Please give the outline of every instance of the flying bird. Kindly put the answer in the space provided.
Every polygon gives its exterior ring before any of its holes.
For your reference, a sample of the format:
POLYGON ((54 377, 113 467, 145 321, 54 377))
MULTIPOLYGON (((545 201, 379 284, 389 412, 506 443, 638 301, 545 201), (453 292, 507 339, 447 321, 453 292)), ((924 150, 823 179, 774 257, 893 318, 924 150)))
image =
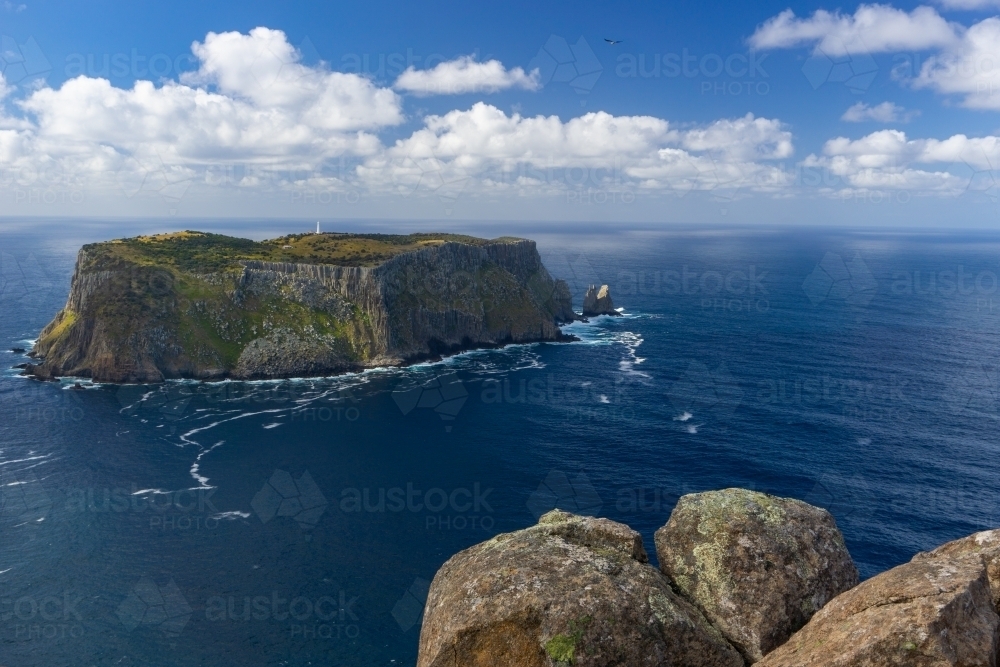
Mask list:
POLYGON ((613 45, 624 42, 622 41, 624 40, 615 40, 606 38, 603 40, 611 45, 613 45))

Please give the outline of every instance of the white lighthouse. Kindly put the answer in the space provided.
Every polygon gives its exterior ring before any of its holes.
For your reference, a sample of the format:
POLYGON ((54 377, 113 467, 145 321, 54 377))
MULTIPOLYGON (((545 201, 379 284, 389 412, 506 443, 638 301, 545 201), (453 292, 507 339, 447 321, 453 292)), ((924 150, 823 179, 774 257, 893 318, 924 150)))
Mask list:
POLYGON ((320 234, 320 223, 318 220, 316 223, 316 234, 320 234))

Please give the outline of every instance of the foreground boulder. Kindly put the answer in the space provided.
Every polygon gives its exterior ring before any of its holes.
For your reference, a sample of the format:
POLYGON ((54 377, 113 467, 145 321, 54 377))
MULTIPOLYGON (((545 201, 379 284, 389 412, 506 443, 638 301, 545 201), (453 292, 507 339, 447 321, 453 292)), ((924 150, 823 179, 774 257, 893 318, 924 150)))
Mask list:
POLYGON ((499 536, 457 554, 442 566, 430 587, 420 639, 418 667, 547 667, 572 664, 576 667, 627 666, 741 667, 744 661, 694 606, 675 595, 668 580, 650 565, 639 534, 622 524, 554 510, 542 516, 537 526, 499 536))
POLYGON ((610 291, 608 285, 601 285, 599 289, 596 285, 591 285, 588 290, 585 296, 583 306, 583 316, 588 317, 602 315, 608 315, 617 316, 620 314, 616 310, 610 295, 610 291))
POLYGON ((929 552, 923 552, 916 555, 913 560, 917 562, 945 558, 955 558, 965 556, 975 556, 981 558, 986 569, 987 576, 994 605, 1000 614, 1000 530, 989 530, 976 533, 967 537, 947 543, 929 552))
POLYGON ((730 489, 682 496, 666 525, 655 533, 655 544, 661 570, 675 583, 682 595, 694 603, 751 664, 783 643, 831 599, 858 584, 858 574, 834 520, 827 511, 793 499, 780 498, 742 489, 730 489))
POLYGON ((891 666, 938 667, 991 667, 996 666, 999 618, 995 611, 983 559, 974 555, 917 559, 868 580, 831 601, 785 644, 763 658, 757 667, 887 667, 891 666))

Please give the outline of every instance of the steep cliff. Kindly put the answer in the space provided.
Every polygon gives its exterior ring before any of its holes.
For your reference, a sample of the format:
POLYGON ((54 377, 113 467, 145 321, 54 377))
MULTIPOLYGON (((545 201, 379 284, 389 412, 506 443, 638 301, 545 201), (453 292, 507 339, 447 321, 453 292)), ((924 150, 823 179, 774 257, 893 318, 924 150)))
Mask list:
POLYGON ((196 232, 183 232, 87 245, 80 250, 66 305, 41 333, 32 354, 41 361, 26 371, 41 378, 73 375, 111 382, 150 382, 183 377, 209 379, 229 377, 248 379, 329 374, 378 365, 396 365, 453 351, 516 342, 563 340, 558 323, 574 319, 568 287, 548 274, 532 241, 512 238, 486 240, 463 236, 422 234, 405 236, 329 234, 298 235, 260 242, 196 232))

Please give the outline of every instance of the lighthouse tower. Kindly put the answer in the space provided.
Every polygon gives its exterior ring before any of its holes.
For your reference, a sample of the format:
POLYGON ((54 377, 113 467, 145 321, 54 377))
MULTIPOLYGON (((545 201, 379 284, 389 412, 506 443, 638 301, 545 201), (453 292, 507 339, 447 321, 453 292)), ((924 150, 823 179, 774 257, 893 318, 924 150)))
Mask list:
POLYGON ((320 234, 320 223, 321 222, 317 221, 316 226, 316 234, 320 234))

